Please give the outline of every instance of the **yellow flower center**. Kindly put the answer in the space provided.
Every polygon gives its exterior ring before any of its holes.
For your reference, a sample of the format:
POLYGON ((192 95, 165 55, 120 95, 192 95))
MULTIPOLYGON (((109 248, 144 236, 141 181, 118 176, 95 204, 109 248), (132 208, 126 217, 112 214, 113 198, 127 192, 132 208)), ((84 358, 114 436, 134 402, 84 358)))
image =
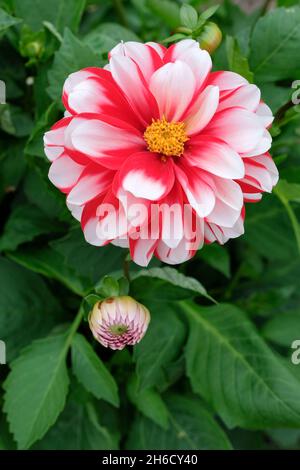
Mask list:
POLYGON ((148 146, 149 151, 162 154, 164 156, 181 156, 184 151, 184 145, 188 138, 185 131, 185 124, 182 122, 168 122, 164 117, 160 120, 153 120, 144 133, 144 138, 148 146))

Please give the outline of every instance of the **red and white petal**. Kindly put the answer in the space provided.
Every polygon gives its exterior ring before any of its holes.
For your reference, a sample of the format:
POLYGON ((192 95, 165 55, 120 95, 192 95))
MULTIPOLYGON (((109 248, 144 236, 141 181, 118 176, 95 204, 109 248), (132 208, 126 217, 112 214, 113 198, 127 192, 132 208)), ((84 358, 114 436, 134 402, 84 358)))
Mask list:
POLYGON ((187 39, 179 42, 171 46, 167 51, 164 58, 164 63, 170 62, 174 62, 178 60, 185 62, 189 66, 193 73, 196 81, 196 89, 199 90, 208 78, 212 65, 211 57, 207 51, 201 49, 198 42, 194 40, 187 39))
MULTIPOLYGON (((102 246, 108 243, 107 239, 102 240, 99 238, 97 232, 98 228, 99 218, 97 215, 97 211, 98 207, 102 204, 104 195, 87 203, 83 208, 81 216, 81 224, 84 236, 86 241, 91 244, 95 246, 102 246)), ((71 204, 67 202, 67 205, 71 204)))
POLYGON ((158 104, 160 117, 164 117, 169 121, 180 121, 191 101, 195 92, 196 81, 190 67, 180 60, 173 63, 168 63, 156 71, 152 76, 149 83, 149 87, 158 104))
POLYGON ((207 81, 207 85, 214 85, 219 87, 221 93, 224 92, 228 92, 248 84, 248 82, 245 78, 238 74, 234 72, 226 71, 221 71, 217 72, 212 72, 209 76, 207 81))
POLYGON ((210 244, 216 241, 221 244, 223 244, 223 232, 221 228, 214 224, 209 222, 205 221, 204 235, 205 239, 205 243, 210 244))
POLYGON ((149 262, 150 262, 156 247, 159 241, 157 236, 152 238, 136 238, 138 239, 131 238, 129 239, 130 255, 134 262, 140 266, 144 267, 148 266, 149 262))
POLYGON ((88 220, 85 224, 83 230, 84 236, 86 241, 90 244, 94 246, 103 246, 107 244, 109 240, 105 238, 101 239, 98 235, 98 227, 99 221, 98 217, 93 217, 88 220))
POLYGON ((81 222, 86 240, 90 243, 97 246, 102 246, 115 239, 121 239, 126 238, 130 228, 123 209, 119 202, 109 190, 107 194, 104 198, 99 198, 86 204, 82 216, 81 222))
POLYGON ((72 114, 87 113, 101 113, 113 116, 117 118, 122 119, 135 126, 140 126, 139 122, 128 102, 114 81, 110 72, 102 69, 97 69, 97 74, 92 72, 91 69, 85 69, 70 75, 65 84, 63 96, 63 101, 66 107, 72 114), (79 75, 78 78, 73 77, 79 75))
POLYGON ((230 108, 215 114, 214 118, 206 128, 205 133, 209 135, 223 140, 237 152, 240 153, 247 153, 254 149, 260 141, 263 135, 265 130, 259 118, 253 113, 241 108, 230 108))
POLYGON ((54 124, 50 130, 44 134, 44 139, 45 153, 47 157, 50 161, 54 161, 57 158, 62 155, 64 151, 65 137, 65 132, 72 119, 71 117, 67 117, 60 120, 55 124, 54 124))
POLYGON ((207 243, 211 243, 215 241, 222 245, 228 241, 229 239, 236 238, 244 234, 244 221, 242 216, 240 216, 232 227, 221 227, 213 223, 205 222, 205 227, 204 231, 205 235, 205 239, 207 243))
POLYGON ((139 150, 145 148, 145 142, 141 134, 133 127, 120 120, 101 115, 90 114, 81 114, 80 116, 74 117, 66 132, 66 146, 70 154, 75 157, 83 155, 95 160, 109 168, 118 169, 126 157, 139 150))
POLYGON ((68 192, 77 182, 79 178, 83 172, 85 168, 84 166, 77 163, 71 158, 67 155, 62 155, 53 162, 50 168, 48 175, 49 178, 52 183, 63 192, 68 192))
POLYGON ((277 168, 270 154, 266 153, 267 154, 257 156, 254 160, 259 163, 263 165, 269 172, 272 182, 273 187, 277 184, 279 177, 279 173, 277 168))
POLYGON ((231 93, 223 98, 220 102, 218 109, 220 111, 227 108, 234 107, 241 107, 249 110, 250 111, 256 111, 259 105, 260 101, 261 93, 259 89, 256 85, 251 84, 247 84, 236 89, 231 93))
POLYGON ((152 118, 158 118, 158 106, 153 96, 150 92, 147 86, 144 78, 137 64, 133 60, 128 57, 117 55, 113 55, 110 60, 110 67, 112 75, 116 83, 122 90, 131 106, 139 118, 142 124, 146 126, 151 122, 152 118))
POLYGON ((81 220, 82 214, 84 207, 85 206, 79 206, 72 204, 71 204, 67 202, 67 206, 71 213, 74 218, 80 222, 81 220))
POLYGON ((231 180, 218 177, 213 177, 214 182, 216 198, 221 201, 235 210, 240 212, 243 206, 243 194, 239 184, 236 182, 231 180))
POLYGON ((257 108, 256 113, 260 118, 262 121, 263 125, 267 128, 269 128, 271 125, 274 119, 274 117, 270 108, 264 102, 260 102, 257 108))
POLYGON ((254 203, 259 202, 262 198, 262 190, 252 186, 252 185, 245 182, 239 179, 238 183, 240 186, 243 193, 244 201, 245 202, 249 202, 254 203))
POLYGON ((195 212, 191 208, 190 206, 185 206, 184 221, 184 236, 178 245, 174 248, 169 247, 162 239, 156 247, 155 255, 162 261, 169 264, 180 264, 192 258, 196 252, 204 243, 204 220, 196 216, 195 212))
POLYGON ((189 202, 192 207, 200 217, 205 217, 212 212, 215 205, 215 194, 213 189, 207 182, 203 171, 195 167, 190 167, 187 165, 176 166, 176 175, 189 202))
POLYGON ((223 228, 224 238, 224 243, 231 239, 237 238, 244 234, 244 220, 242 216, 240 216, 236 222, 233 227, 228 228, 226 227, 223 228))
POLYGON ((258 144, 250 151, 246 153, 241 154, 241 158, 253 157, 266 153, 270 148, 272 144, 272 138, 270 134, 267 130, 265 130, 261 139, 260 139, 258 144))
POLYGON ((220 199, 216 199, 215 205, 213 210, 206 219, 208 222, 216 224, 222 227, 232 227, 236 222, 240 215, 241 210, 237 210, 227 204, 220 199))
POLYGON ((166 162, 162 162, 160 155, 149 152, 139 152, 128 158, 121 168, 119 178, 120 185, 124 191, 128 191, 138 198, 144 198, 153 201, 160 200, 168 194, 172 188, 174 183, 174 178, 173 161, 170 157, 166 162))
POLYGON ((63 95, 62 97, 64 105, 67 107, 67 98, 68 96, 78 84, 87 79, 90 77, 94 77, 101 76, 103 73, 103 69, 102 69, 98 67, 89 67, 80 70, 76 72, 70 74, 65 81, 63 88, 63 95))
POLYGON ((184 121, 186 125, 186 129, 187 135, 193 135, 198 133, 204 129, 211 120, 215 113, 218 108, 219 102, 219 91, 218 87, 214 86, 207 86, 202 93, 200 93, 191 106, 187 113, 187 117, 184 117, 184 121))
POLYGON ((121 237, 111 241, 111 244, 118 247, 125 248, 129 248, 129 240, 127 236, 125 235, 121 237))
POLYGON ((185 239, 182 239, 178 246, 172 249, 162 241, 159 242, 155 251, 155 256, 163 262, 172 265, 180 264, 186 262, 194 256, 196 250, 191 250, 187 248, 187 243, 185 239))
POLYGON ((151 47, 157 52, 161 59, 163 59, 167 51, 167 48, 161 44, 149 41, 145 44, 151 47))
POLYGON ((129 221, 132 227, 139 227, 147 223, 150 216, 149 211, 151 202, 148 199, 135 197, 131 192, 125 191, 120 185, 119 174, 117 174, 114 180, 113 189, 114 193, 119 200, 123 207, 128 221, 129 221))
POLYGON ((225 178, 237 179, 243 177, 245 173, 244 164, 242 159, 239 154, 224 142, 216 138, 210 136, 200 135, 190 139, 188 149, 184 155, 189 165, 198 167, 212 174, 225 178))
POLYGON ((159 210, 161 219, 161 239, 165 244, 171 248, 176 248, 184 236, 184 216, 183 199, 182 190, 178 182, 175 182, 174 186, 170 193, 167 195, 159 206, 159 210))
POLYGON ((272 159, 269 154, 265 154, 260 156, 245 160, 245 177, 241 181, 259 190, 267 192, 271 192, 274 185, 276 185, 278 181, 278 171, 272 159))
POLYGON ((110 58, 116 55, 128 57, 134 61, 139 67, 147 83, 154 72, 156 70, 164 64, 161 57, 161 51, 158 52, 155 47, 151 46, 151 44, 145 44, 133 41, 127 41, 129 42, 120 43, 115 46, 109 53, 109 58, 110 58))
POLYGON ((88 202, 104 193, 110 187, 113 178, 114 172, 106 169, 98 165, 91 164, 86 167, 79 180, 73 188, 68 195, 67 199, 67 203, 80 206, 88 202))

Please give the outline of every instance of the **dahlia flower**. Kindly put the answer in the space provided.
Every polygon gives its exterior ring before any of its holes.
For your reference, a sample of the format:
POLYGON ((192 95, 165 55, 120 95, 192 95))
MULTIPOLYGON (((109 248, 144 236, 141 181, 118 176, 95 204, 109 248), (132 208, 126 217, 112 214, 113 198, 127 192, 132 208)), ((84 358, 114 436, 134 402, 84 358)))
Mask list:
POLYGON ((96 303, 89 317, 89 325, 95 339, 105 347, 122 350, 127 345, 132 345, 136 344, 142 339, 146 332, 150 321, 150 314, 147 308, 129 296, 123 296, 106 299, 96 303))
POLYGON ((278 179, 277 169, 268 151, 271 145, 271 137, 268 131, 273 119, 271 110, 261 99, 260 89, 236 73, 225 71, 211 72, 211 56, 196 41, 187 39, 166 48, 160 44, 129 42, 119 44, 109 53, 109 63, 103 68, 90 67, 71 74, 65 82, 62 98, 67 114, 45 134, 45 152, 51 163, 49 177, 53 184, 67 195, 66 202, 73 216, 80 220, 86 241, 98 247, 109 243, 130 248, 132 258, 139 265, 146 266, 153 255, 172 265, 189 260, 203 244, 216 241, 221 244, 242 234, 244 230, 245 203, 260 201, 263 192, 270 192, 278 179))

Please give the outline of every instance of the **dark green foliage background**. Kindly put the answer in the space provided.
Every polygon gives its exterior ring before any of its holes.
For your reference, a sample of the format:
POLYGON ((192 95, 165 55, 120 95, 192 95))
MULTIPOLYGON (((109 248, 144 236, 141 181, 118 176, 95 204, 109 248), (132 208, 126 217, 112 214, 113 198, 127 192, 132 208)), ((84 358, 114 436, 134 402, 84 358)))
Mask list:
POLYGON ((300 112, 291 102, 293 80, 300 80, 300 1, 278 1, 276 7, 266 13, 267 2, 253 13, 245 13, 231 1, 224 1, 213 18, 223 32, 223 43, 214 54, 215 69, 230 69, 242 74, 261 87, 263 99, 270 105, 276 117, 272 131, 274 140, 272 153, 280 171, 281 180, 272 195, 264 195, 262 203, 246 206, 246 235, 223 246, 206 246, 188 263, 172 268, 154 263, 145 271, 131 263, 131 294, 151 309, 152 319, 147 335, 138 346, 119 352, 108 351, 94 342, 86 321, 79 322, 76 316, 83 298, 91 293, 104 275, 121 276, 125 251, 114 247, 98 248, 85 244, 79 225, 68 213, 63 196, 47 181, 48 164, 43 152, 42 135, 63 114, 60 98, 63 83, 68 74, 86 66, 105 65, 108 50, 121 40, 162 41, 180 25, 179 7, 187 2, 200 11, 215 2, 154 0, 0 0, 0 77, 7 85, 7 104, 0 104, 0 203, 1 207, 0 264, 0 339, 6 342, 8 365, 0 365, 0 449, 237 449, 300 448, 300 365, 292 365, 292 342, 300 338, 300 227, 298 222, 300 197, 300 112))

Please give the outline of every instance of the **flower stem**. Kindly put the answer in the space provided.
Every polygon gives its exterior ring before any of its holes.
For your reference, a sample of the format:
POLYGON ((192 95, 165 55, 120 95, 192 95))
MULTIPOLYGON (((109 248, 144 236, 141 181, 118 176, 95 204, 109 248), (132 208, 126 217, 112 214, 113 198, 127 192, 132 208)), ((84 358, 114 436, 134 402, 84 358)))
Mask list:
POLYGON ((130 283, 130 268, 129 270, 130 264, 130 254, 128 253, 124 259, 123 266, 123 270, 124 276, 130 283))
POLYGON ((296 240, 299 253, 300 255, 300 228, 299 223, 295 214, 288 200, 279 192, 275 186, 274 191, 274 192, 284 206, 290 219, 296 240))
POLYGON ((83 317, 84 311, 84 310, 82 307, 82 305, 80 305, 78 312, 73 321, 67 334, 67 336, 65 344, 65 352, 66 354, 72 342, 73 338, 79 327, 83 317))

